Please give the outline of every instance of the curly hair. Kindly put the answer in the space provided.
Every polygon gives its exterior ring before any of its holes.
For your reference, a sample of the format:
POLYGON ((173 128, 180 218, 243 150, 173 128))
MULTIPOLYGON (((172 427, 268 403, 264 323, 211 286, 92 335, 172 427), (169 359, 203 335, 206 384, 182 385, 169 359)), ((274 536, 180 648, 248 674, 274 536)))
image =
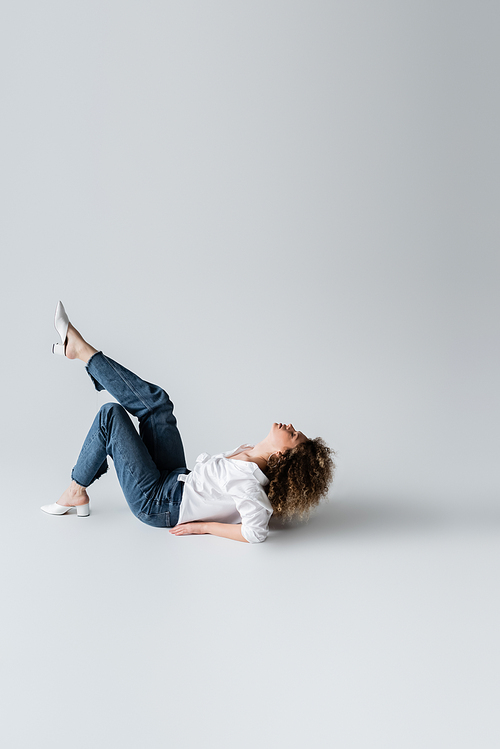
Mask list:
POLYGON ((329 485, 333 479, 335 468, 335 464, 331 456, 336 454, 320 437, 313 439, 309 439, 279 456, 273 455, 269 458, 265 473, 270 482, 265 488, 275 516, 287 520, 297 516, 301 519, 307 519, 311 510, 319 504, 321 498, 327 494, 329 485))

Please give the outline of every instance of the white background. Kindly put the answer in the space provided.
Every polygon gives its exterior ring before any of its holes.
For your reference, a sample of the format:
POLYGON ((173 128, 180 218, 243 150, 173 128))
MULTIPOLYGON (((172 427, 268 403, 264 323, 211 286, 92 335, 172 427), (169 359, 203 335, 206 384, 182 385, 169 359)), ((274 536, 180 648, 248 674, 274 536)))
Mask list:
POLYGON ((1 232, 2 402, 1 460, 3 588, 2 731, 7 747, 163 747, 338 746, 342 748, 498 747, 500 514, 498 508, 499 314, 499 9, 492 2, 276 2, 143 2, 20 2, 2 4, 1 232), (60 497, 100 402, 81 364, 51 356, 53 312, 58 298, 89 343, 171 393, 190 466, 199 452, 217 452, 262 439, 273 421, 291 421, 310 436, 322 435, 339 453, 331 496, 306 526, 275 527, 265 544, 253 546, 210 537, 177 538, 139 523, 129 512, 112 471, 93 487, 91 518, 45 516, 38 508, 60 497))

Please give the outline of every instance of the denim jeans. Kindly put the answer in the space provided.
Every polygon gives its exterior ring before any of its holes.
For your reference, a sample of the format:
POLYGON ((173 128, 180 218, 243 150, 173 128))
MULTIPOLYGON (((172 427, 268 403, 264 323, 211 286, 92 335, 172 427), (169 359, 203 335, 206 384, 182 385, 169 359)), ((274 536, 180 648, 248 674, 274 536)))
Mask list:
POLYGON ((167 393, 161 388, 145 381, 99 351, 91 357, 85 367, 97 390, 107 390, 119 403, 106 403, 97 414, 85 440, 71 477, 81 486, 88 487, 108 470, 107 455, 112 458, 123 493, 132 512, 143 522, 156 527, 173 527, 178 521, 184 483, 177 480, 178 474, 189 473, 185 465, 184 449, 173 412, 173 405, 167 393), (139 435, 127 412, 139 418, 139 435))

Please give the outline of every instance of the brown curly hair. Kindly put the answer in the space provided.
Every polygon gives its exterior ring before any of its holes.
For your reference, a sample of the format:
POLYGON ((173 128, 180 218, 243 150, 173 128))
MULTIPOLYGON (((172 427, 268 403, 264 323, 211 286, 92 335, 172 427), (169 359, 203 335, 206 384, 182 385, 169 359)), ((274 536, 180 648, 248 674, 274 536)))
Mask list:
POLYGON ((279 456, 273 455, 269 458, 265 472, 270 482, 265 488, 275 516, 284 520, 288 520, 297 516, 301 519, 307 519, 312 509, 319 504, 320 499, 327 494, 329 485, 333 479, 335 468, 335 464, 331 456, 336 454, 320 437, 313 439, 309 439, 279 456))

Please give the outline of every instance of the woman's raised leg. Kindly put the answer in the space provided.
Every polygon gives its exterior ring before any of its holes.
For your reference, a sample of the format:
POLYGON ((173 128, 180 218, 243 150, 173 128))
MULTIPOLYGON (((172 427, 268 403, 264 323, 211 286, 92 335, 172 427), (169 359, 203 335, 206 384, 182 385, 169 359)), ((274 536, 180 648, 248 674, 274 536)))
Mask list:
POLYGON ((95 349, 86 342, 74 327, 69 324, 66 354, 69 358, 77 358, 85 362, 87 371, 97 390, 105 389, 128 411, 139 419, 139 429, 141 437, 156 467, 161 471, 170 471, 186 465, 182 441, 173 412, 173 405, 167 393, 159 386, 146 382, 132 372, 95 349))

